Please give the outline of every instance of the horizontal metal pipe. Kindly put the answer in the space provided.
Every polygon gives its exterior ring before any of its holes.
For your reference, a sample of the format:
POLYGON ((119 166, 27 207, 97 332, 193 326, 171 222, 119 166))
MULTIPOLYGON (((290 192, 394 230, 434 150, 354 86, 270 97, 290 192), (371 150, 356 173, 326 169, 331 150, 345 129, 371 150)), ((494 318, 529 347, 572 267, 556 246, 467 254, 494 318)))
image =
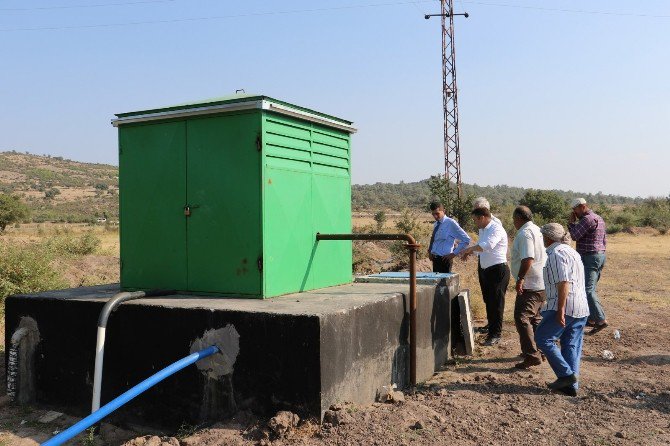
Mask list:
POLYGON ((363 233, 341 234, 326 234, 316 233, 316 240, 388 240, 404 240, 413 245, 417 244, 415 238, 408 234, 375 234, 363 233))
POLYGON ((375 234, 363 233, 341 234, 326 234, 316 233, 316 241, 325 240, 402 240, 407 241, 407 246, 409 253, 409 263, 410 275, 409 284, 410 288, 409 297, 410 327, 410 382, 413 386, 417 384, 416 371, 416 357, 417 353, 416 332, 416 313, 417 309, 416 288, 416 254, 420 246, 412 236, 408 234, 375 234))

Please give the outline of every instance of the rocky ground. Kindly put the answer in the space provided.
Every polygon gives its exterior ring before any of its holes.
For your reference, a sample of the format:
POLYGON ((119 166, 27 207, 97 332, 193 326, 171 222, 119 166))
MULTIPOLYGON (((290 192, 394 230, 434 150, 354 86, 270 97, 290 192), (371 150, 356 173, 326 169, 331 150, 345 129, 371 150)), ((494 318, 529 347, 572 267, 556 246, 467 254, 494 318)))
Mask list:
MULTIPOLYGON (((513 368, 519 353, 518 339, 507 314, 503 341, 495 347, 477 347, 475 355, 456 359, 447 364, 428 382, 415 389, 407 389, 400 401, 358 406, 343 403, 333 407, 322 425, 313 420, 300 420, 291 413, 280 413, 274 420, 260 419, 244 412, 228 422, 204 428, 189 426, 176 427, 174 432, 153 432, 139 428, 127 430, 103 423, 101 434, 94 436, 81 436, 76 440, 83 445, 172 446, 219 445, 511 445, 668 445, 670 440, 670 316, 668 309, 670 282, 665 275, 670 269, 669 237, 638 238, 627 236, 613 241, 606 272, 601 283, 601 293, 611 326, 597 335, 585 339, 580 394, 575 398, 549 393, 544 384, 554 378, 547 363, 530 370, 520 371, 513 368), (602 359, 603 350, 612 351, 614 360, 602 359), (620 330, 621 338, 617 341, 613 335, 615 329, 620 330)), ((0 396, 0 445, 35 445, 78 420, 64 414, 51 421, 39 422, 48 412, 43 408, 9 406, 5 396, 0 396)), ((508 311, 514 296, 508 293, 508 311)))

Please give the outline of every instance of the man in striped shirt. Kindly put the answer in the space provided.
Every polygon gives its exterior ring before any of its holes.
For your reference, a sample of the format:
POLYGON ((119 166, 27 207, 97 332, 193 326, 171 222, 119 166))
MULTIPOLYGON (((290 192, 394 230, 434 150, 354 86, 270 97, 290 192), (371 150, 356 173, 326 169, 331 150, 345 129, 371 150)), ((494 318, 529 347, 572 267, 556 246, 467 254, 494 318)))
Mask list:
POLYGON ((543 319, 537 328, 535 339, 538 347, 544 354, 557 377, 557 381, 547 384, 552 389, 573 396, 577 394, 579 372, 583 342, 584 329, 589 313, 588 303, 586 298, 584 268, 579 254, 569 246, 570 237, 559 223, 550 223, 540 228, 547 251, 547 259, 543 272, 546 295, 546 301, 541 310, 543 319), (556 345, 556 341, 560 341, 560 348, 556 345))

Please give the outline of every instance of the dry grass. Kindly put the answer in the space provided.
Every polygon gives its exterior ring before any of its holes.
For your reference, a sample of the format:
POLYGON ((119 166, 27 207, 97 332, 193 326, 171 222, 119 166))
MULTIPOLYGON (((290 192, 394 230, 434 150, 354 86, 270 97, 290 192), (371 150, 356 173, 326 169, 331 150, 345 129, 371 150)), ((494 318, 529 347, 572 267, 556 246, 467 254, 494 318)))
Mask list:
POLYGON ((67 283, 70 287, 74 287, 119 282, 119 231, 106 229, 104 225, 70 224, 59 224, 43 223, 41 224, 25 224, 17 228, 10 227, 0 238, 0 243, 22 245, 43 242, 60 234, 70 234, 74 236, 80 236, 85 233, 92 232, 100 239, 101 243, 96 253, 77 257, 59 259, 51 265, 67 283))
POLYGON ((5 233, 1 236, 0 241, 7 243, 34 242, 38 242, 60 233, 70 233, 74 235, 80 235, 86 232, 91 231, 101 239, 100 254, 108 256, 119 256, 119 236, 118 231, 112 230, 107 230, 104 225, 95 225, 72 223, 73 224, 59 223, 31 223, 29 224, 23 224, 18 228, 8 227, 5 233))
POLYGON ((600 283, 601 297, 605 304, 609 300, 632 301, 643 301, 653 306, 665 308, 670 305, 670 241, 670 235, 639 235, 617 234, 608 238, 607 255, 607 262, 600 283))

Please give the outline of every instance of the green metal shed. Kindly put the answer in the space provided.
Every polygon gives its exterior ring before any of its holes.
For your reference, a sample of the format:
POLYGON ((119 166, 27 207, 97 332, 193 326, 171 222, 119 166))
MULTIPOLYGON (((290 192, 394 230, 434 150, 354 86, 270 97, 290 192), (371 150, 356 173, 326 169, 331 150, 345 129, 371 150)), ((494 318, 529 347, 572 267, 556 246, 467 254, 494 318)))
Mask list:
POLYGON ((246 94, 163 108, 118 114, 112 122, 119 129, 121 281, 122 289, 172 289, 193 293, 263 298, 348 283, 352 280, 352 259, 351 242, 315 243, 315 233, 351 233, 350 133, 356 132, 351 122, 261 95, 246 94))

